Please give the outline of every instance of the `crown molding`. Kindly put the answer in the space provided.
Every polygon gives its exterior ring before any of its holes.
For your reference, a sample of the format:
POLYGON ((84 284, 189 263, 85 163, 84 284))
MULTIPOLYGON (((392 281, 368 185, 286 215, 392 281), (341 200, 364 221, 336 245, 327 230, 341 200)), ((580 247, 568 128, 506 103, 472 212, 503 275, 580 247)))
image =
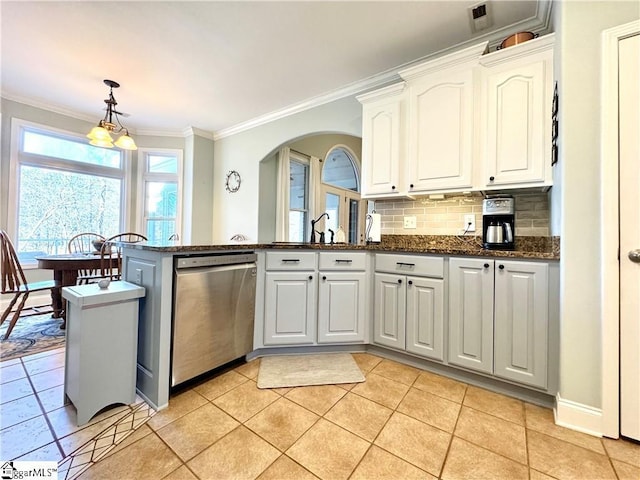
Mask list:
POLYGON ((95 124, 102 118, 97 115, 91 116, 77 112, 77 111, 54 104, 48 103, 37 99, 10 94, 2 92, 1 97, 7 100, 23 104, 32 107, 37 108, 76 119, 85 121, 90 123, 95 124))
POLYGON ((208 131, 200 129, 196 127, 191 126, 184 129, 182 133, 183 137, 193 136, 197 136, 212 140, 214 140, 214 136, 213 132, 208 131))

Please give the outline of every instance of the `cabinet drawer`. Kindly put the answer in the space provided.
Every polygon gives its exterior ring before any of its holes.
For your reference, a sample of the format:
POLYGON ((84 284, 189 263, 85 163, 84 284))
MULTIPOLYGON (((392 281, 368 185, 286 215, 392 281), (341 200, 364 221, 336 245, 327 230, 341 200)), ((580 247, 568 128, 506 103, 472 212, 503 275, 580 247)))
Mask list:
POLYGON ((316 266, 316 252, 292 251, 279 251, 277 252, 266 252, 266 270, 315 270, 316 266))
POLYGON ((405 255, 381 254, 377 254, 375 262, 375 271, 384 272, 442 278, 444 277, 444 258, 440 257, 405 255))
POLYGON ((319 252, 319 270, 366 270, 366 253, 362 252, 319 252))

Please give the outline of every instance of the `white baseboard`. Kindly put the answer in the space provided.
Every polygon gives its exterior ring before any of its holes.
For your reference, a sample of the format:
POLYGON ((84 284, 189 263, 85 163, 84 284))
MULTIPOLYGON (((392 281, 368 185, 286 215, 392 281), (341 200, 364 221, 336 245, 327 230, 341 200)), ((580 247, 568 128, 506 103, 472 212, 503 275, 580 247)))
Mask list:
POLYGON ((601 409, 588 406, 568 400, 562 399, 559 393, 556 396, 556 405, 554 409, 555 424, 591 435, 599 437, 603 437, 603 428, 602 411, 601 409))

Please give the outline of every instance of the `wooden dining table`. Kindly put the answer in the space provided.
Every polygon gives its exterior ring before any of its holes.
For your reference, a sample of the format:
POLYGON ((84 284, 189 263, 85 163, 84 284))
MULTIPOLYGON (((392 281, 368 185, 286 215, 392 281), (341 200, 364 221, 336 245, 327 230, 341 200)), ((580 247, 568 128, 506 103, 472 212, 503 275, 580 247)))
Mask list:
MULTIPOLYGON (((38 264, 38 268, 42 269, 53 270, 54 280, 56 280, 61 287, 72 286, 76 284, 80 270, 99 270, 104 262, 111 262, 111 266, 117 268, 119 260, 115 257, 106 257, 103 259, 99 253, 72 253, 70 254, 61 254, 36 257, 38 264)), ((51 293, 52 297, 53 318, 62 318, 62 329, 66 328, 66 301, 62 297, 60 289, 54 288, 51 293)))

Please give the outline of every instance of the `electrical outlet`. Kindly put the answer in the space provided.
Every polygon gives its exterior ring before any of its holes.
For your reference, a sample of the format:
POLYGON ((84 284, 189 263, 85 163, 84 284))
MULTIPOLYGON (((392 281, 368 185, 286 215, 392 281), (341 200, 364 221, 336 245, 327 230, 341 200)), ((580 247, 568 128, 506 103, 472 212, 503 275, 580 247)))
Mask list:
POLYGON ((475 225, 475 215, 471 214, 466 214, 468 215, 464 215, 464 220, 463 231, 470 232, 474 232, 476 228, 475 225))
POLYGON ((416 216, 405 216, 404 219, 404 228, 407 229, 416 229, 417 227, 417 223, 416 216))

